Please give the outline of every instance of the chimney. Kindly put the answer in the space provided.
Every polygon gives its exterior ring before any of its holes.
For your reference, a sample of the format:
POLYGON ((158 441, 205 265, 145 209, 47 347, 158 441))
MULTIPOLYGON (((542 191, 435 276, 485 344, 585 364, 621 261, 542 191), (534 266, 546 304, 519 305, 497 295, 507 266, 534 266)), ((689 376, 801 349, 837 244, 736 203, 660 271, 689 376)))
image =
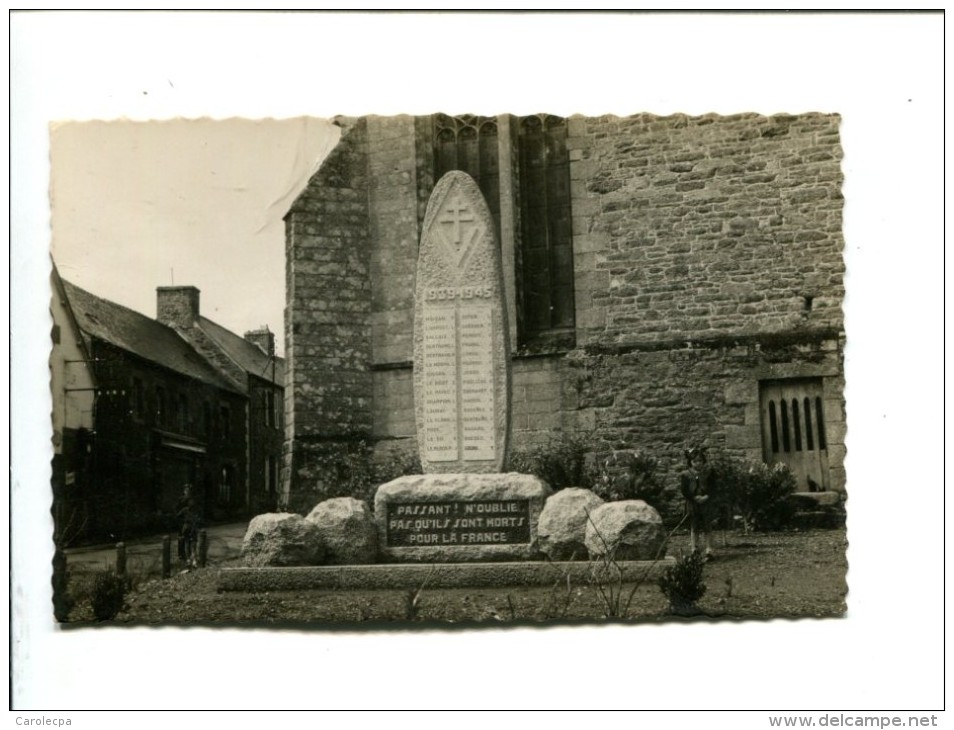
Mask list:
POLYGON ((200 292, 195 286, 170 286, 168 287, 157 287, 157 320, 162 324, 183 329, 190 329, 199 318, 200 292))
POLYGON ((255 330, 244 333, 244 339, 260 348, 266 354, 272 358, 275 354, 275 340, 274 333, 270 332, 267 326, 255 330))

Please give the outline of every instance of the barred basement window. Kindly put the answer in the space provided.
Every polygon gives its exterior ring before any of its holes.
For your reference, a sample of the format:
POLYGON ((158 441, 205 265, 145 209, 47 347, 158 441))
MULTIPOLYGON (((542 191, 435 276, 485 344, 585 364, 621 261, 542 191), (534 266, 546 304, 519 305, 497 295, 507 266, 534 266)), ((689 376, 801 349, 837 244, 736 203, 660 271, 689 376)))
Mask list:
POLYGON ((794 378, 796 379, 761 381, 760 392, 764 460, 770 464, 780 463, 789 467, 795 476, 800 491, 811 491, 827 488, 830 482, 822 393, 823 385, 821 378, 794 378))
POLYGON ((771 448, 773 453, 779 453, 779 443, 777 422, 776 413, 776 408, 774 400, 770 400, 768 406, 771 448))
POLYGON ((795 441, 795 451, 802 451, 802 444, 799 411, 798 399, 792 399, 792 412, 795 441))
POLYGON ((814 445, 811 412, 811 399, 805 396, 804 401, 805 427, 806 435, 806 442, 807 450, 810 451, 814 450, 814 445))
POLYGON ((518 134, 521 236, 516 267, 519 308, 518 312, 521 344, 546 342, 556 345, 572 346, 575 312, 569 174, 569 158, 566 145, 567 124, 565 119, 549 115, 535 115, 519 119, 518 134))

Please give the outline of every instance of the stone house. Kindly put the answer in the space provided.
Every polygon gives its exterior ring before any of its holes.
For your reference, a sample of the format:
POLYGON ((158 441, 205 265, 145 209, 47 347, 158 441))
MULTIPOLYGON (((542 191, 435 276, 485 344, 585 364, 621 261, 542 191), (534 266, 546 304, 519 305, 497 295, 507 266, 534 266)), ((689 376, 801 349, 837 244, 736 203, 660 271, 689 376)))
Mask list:
MULTIPOLYGON (((91 379, 87 431, 78 452, 63 455, 64 462, 82 461, 83 467, 70 483, 57 490, 57 472, 54 468, 54 512, 59 525, 72 525, 71 542, 122 539, 152 531, 178 529, 175 508, 185 483, 195 486, 205 521, 233 519, 272 508, 278 492, 277 478, 281 441, 279 404, 269 416, 263 412, 265 405, 281 401, 282 362, 259 347, 262 333, 251 333, 246 341, 200 316, 193 325, 213 332, 218 348, 236 357, 240 366, 250 368, 237 383, 234 368, 227 372, 220 362, 199 351, 181 330, 84 291, 54 273, 54 318, 76 323, 68 339, 59 328, 59 343, 55 336, 51 362, 71 358, 60 354, 64 347, 78 350, 91 379)), ((160 288, 158 295, 160 316, 169 299, 188 298, 198 315, 198 290, 192 287, 160 288)), ((53 382, 54 414, 71 394, 53 382)))
POLYGON ((518 449, 565 431, 587 434, 598 448, 635 448, 657 458, 667 479, 675 480, 685 446, 702 444, 750 459, 785 463, 795 471, 801 489, 845 490, 844 469, 842 179, 838 115, 816 114, 766 116, 753 114, 655 117, 451 116, 340 118, 341 139, 286 215, 286 504, 304 510, 334 487, 341 462, 364 452, 416 451, 412 381, 412 350, 415 267, 423 213, 435 181, 452 168, 466 171, 478 182, 495 221, 503 258, 512 356, 512 440, 518 449))

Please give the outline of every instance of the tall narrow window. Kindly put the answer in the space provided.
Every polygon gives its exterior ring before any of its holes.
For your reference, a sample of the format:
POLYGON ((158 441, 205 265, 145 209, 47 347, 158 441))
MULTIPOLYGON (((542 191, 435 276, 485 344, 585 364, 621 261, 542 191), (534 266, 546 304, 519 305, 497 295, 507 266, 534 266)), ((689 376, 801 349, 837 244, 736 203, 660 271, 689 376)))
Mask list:
POLYGON ((827 448, 824 418, 823 414, 822 401, 821 397, 816 397, 816 418, 818 430, 818 447, 823 450, 827 448))
POLYGON ((804 413, 806 437, 806 446, 808 451, 814 450, 814 436, 812 428, 811 407, 811 398, 805 397, 803 402, 804 406, 804 413))
POLYGON ((534 350, 565 349, 575 346, 575 314, 569 162, 567 146, 567 121, 560 117, 543 114, 514 119, 513 125, 498 126, 496 118, 471 115, 451 116, 438 114, 433 117, 434 180, 451 170, 462 170, 475 179, 489 207, 499 237, 501 233, 501 188, 512 190, 514 207, 506 213, 514 218, 506 228, 513 234, 513 262, 517 333, 520 346, 534 350), (512 131, 500 137, 500 129, 512 131), (501 169, 501 160, 506 160, 506 167, 501 169))
POLYGON ((782 437, 783 450, 787 453, 791 451, 790 444, 790 437, 789 420, 787 404, 787 400, 781 400, 782 437))
POLYGON ((495 118, 472 115, 450 116, 439 114, 434 117, 435 161, 435 181, 451 170, 458 170, 466 173, 474 179, 485 199, 494 221, 498 240, 500 233, 500 212, 498 134, 497 124, 495 118))
POLYGON ((792 414, 794 435, 795 447, 796 451, 802 451, 802 445, 800 421, 799 406, 798 399, 794 398, 792 400, 792 414))
POLYGON ((773 453, 779 453, 779 444, 776 409, 774 400, 770 401, 768 405, 771 448, 773 453))
POLYGON ((522 302, 522 339, 524 344, 563 333, 571 333, 575 323, 573 279, 572 235, 569 186, 569 159, 566 145, 567 129, 565 119, 548 115, 536 115, 520 119, 518 139, 521 225, 520 252, 517 269, 519 295, 522 302))

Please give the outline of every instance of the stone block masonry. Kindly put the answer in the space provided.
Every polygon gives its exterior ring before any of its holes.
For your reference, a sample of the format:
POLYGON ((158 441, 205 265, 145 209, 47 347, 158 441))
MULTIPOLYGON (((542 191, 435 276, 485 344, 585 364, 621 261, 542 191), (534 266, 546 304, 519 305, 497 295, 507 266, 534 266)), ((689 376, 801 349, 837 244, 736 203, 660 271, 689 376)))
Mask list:
POLYGON ((837 115, 763 116, 747 114, 734 116, 608 117, 574 119, 567 145, 578 161, 572 162, 574 237, 575 262, 583 277, 577 289, 578 342, 640 343, 721 338, 738 334, 774 333, 810 327, 836 329, 842 327, 843 261, 841 173, 837 115))
POLYGON ((342 477, 337 466, 353 458, 364 458, 363 444, 370 441, 372 428, 371 319, 372 286, 367 157, 367 120, 339 120, 343 137, 286 216, 286 346, 287 358, 285 398, 286 432, 295 436, 286 439, 284 453, 283 494, 284 508, 303 513, 339 488, 342 477))
MULTIPOLYGON (((512 443, 515 450, 545 442, 560 430, 593 433, 594 449, 633 448, 659 459, 663 478, 674 483, 687 443, 704 443, 755 460, 770 459, 760 396, 767 382, 793 380, 819 388, 826 425, 829 489, 844 489, 844 277, 839 116, 827 114, 658 117, 642 114, 629 117, 573 117, 566 122, 575 322, 574 341, 559 350, 516 354, 512 364, 512 443)), ((286 461, 294 490, 311 489, 318 474, 304 455, 361 441, 378 449, 416 450, 412 382, 414 271, 424 206, 435 184, 433 126, 428 116, 344 120, 342 140, 288 214, 287 404, 286 461)), ((519 139, 501 132, 500 186, 512 191, 520 176, 519 139)), ((513 216, 500 224, 513 233, 511 256, 520 257, 520 195, 499 208, 513 216)), ((518 118, 501 119, 500 129, 520 127, 518 118)), ((504 271, 521 270, 504 260, 504 271)))

